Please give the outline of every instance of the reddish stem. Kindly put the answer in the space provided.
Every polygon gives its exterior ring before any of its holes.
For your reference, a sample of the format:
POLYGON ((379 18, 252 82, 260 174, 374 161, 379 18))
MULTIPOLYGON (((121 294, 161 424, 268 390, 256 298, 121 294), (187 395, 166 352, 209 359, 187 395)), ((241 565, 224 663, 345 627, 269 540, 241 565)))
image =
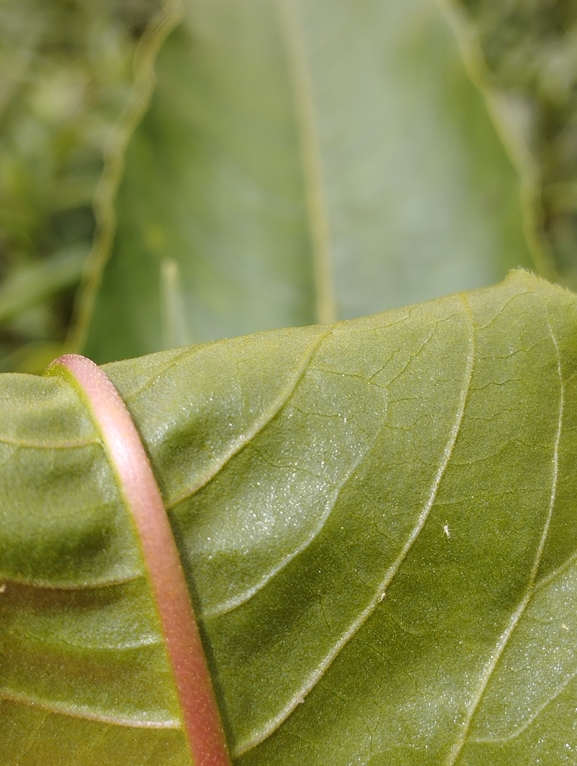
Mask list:
POLYGON ((84 356, 69 354, 59 358, 53 364, 67 369, 76 380, 88 399, 135 522, 156 603, 181 706, 185 730, 195 766, 230 766, 230 761, 204 651, 174 537, 151 466, 131 417, 113 384, 98 366, 84 356))

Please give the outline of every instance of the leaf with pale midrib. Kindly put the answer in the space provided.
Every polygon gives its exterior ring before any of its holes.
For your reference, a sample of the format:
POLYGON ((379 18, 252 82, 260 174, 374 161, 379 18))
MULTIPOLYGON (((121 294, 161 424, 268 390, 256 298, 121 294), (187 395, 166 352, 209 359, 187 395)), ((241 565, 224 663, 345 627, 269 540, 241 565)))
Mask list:
MULTIPOLYGON (((337 766, 555 764, 571 763, 577 744, 574 723, 577 663, 577 524, 574 513, 577 418, 577 306, 575 296, 519 271, 496 287, 334 325, 268 332, 105 366, 135 420, 161 488, 197 609, 232 752, 239 766, 337 766)), ((162 642, 133 532, 96 432, 77 394, 64 379, 8 375, 0 377, 0 514, 0 580, 7 585, 0 597, 0 745, 7 765, 189 764, 162 642)))
POLYGON ((519 179, 493 125, 484 99, 467 76, 454 35, 435 0, 243 0, 198 0, 186 2, 186 20, 161 49, 156 67, 158 82, 150 108, 127 150, 124 178, 116 202, 118 228, 83 353, 101 363, 171 347, 274 328, 349 318, 496 282, 512 267, 531 263, 524 232, 519 179))

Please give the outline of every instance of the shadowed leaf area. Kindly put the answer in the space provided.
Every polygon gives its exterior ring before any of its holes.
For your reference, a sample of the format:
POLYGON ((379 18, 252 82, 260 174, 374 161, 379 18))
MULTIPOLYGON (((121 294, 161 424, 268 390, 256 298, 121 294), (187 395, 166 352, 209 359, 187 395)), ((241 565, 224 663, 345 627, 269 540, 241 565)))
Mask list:
MULTIPOLYGON (((577 430, 577 303, 574 295, 520 271, 498 286, 338 324, 270 332, 162 353, 105 366, 135 420, 161 488, 199 616, 234 762, 240 766, 350 766, 573 764, 577 758, 577 643, 577 522, 575 518, 577 430)), ((0 377, 0 727, 2 762, 7 766, 190 765, 163 640, 134 529, 85 402, 67 378, 10 374, 0 377)))
POLYGON ((574 289, 577 285, 577 103, 577 5, 573 2, 552 2, 548 0, 496 3, 489 0, 456 0, 455 5, 463 10, 478 43, 487 67, 486 82, 488 89, 500 95, 502 119, 531 157, 533 164, 534 201, 537 228, 542 231, 551 261, 551 269, 557 281, 574 289))
POLYGON ((133 85, 133 58, 140 38, 161 7, 160 0, 101 0, 92 3, 81 0, 2 0, 0 7, 0 371, 40 372, 59 353, 68 330, 74 295, 94 233, 93 199, 111 143, 116 142, 117 122, 130 98, 133 85))

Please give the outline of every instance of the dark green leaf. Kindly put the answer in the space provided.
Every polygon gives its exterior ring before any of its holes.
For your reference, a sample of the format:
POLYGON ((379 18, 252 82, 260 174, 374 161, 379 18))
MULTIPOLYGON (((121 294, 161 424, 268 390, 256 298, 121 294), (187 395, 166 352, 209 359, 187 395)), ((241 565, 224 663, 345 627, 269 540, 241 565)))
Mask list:
POLYGON ((0 323, 58 291, 79 282, 88 252, 87 248, 72 248, 64 251, 22 269, 0 284, 0 323))

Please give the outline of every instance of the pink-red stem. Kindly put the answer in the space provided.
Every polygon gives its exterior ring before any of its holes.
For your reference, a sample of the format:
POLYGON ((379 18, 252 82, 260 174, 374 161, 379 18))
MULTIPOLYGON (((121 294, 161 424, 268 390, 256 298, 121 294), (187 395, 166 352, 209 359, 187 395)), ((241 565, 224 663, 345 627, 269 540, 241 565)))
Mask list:
POLYGON ((136 525, 157 606, 182 710, 184 725, 194 766, 229 766, 230 761, 204 651, 175 541, 154 475, 138 433, 128 411, 113 384, 98 366, 83 356, 70 354, 61 357, 52 364, 67 369, 77 381, 89 401, 136 525))

